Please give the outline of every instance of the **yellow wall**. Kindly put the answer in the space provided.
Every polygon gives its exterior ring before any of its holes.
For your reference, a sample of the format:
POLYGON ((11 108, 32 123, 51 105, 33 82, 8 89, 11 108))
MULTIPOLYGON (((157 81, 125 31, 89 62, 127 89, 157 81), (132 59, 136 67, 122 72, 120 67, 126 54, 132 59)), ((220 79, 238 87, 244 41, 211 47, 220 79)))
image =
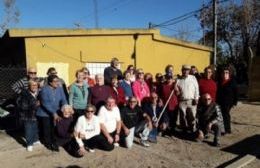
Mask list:
MULTIPOLYGON (((58 75, 70 83, 75 79, 74 76, 76 70, 84 66, 86 62, 110 62, 112 57, 117 57, 122 62, 121 70, 125 70, 128 64, 134 64, 134 60, 130 58, 134 49, 134 43, 133 34, 117 35, 109 34, 111 35, 91 35, 55 37, 35 37, 25 38, 27 62, 27 66, 37 66, 39 76, 46 76, 46 70, 49 65, 57 66, 58 75), (67 71, 69 74, 65 75, 67 71)), ((142 68, 147 72, 154 74, 158 72, 164 73, 164 69, 167 64, 173 64, 175 73, 180 73, 181 64, 187 64, 196 65, 200 71, 209 64, 210 58, 210 50, 200 50, 181 46, 171 43, 161 42, 163 41, 154 40, 152 35, 147 34, 145 35, 139 35, 136 45, 136 50, 137 68, 142 68)))

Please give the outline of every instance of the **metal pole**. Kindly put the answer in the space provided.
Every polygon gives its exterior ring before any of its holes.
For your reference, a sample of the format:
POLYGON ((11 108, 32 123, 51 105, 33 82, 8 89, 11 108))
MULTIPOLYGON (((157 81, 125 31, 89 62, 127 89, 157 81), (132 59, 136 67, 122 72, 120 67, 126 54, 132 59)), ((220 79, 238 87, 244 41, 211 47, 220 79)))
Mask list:
MULTIPOLYGON (((203 45, 206 45, 206 42, 205 33, 206 35, 205 30, 205 24, 204 26, 205 22, 205 12, 203 12, 203 21, 201 22, 203 22, 202 26, 203 24, 203 45)), ((205 4, 204 0, 203 1, 203 11, 205 11, 205 4)))
POLYGON ((93 0, 94 4, 94 10, 95 24, 95 28, 99 28, 98 17, 98 7, 97 0, 93 0))
POLYGON ((214 24, 214 47, 213 45, 214 51, 214 55, 213 62, 215 66, 217 62, 216 58, 217 60, 216 56, 217 58, 217 0, 213 0, 213 8, 214 24))

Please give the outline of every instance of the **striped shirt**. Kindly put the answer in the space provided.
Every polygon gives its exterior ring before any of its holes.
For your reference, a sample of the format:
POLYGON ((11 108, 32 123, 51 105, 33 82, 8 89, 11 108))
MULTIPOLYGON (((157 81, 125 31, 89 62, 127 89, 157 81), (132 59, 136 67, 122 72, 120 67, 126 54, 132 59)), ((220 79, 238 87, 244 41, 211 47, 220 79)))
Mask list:
POLYGON ((13 91, 17 94, 19 94, 23 91, 21 90, 28 89, 28 84, 29 80, 28 77, 23 77, 25 78, 20 79, 17 81, 11 86, 13 91))

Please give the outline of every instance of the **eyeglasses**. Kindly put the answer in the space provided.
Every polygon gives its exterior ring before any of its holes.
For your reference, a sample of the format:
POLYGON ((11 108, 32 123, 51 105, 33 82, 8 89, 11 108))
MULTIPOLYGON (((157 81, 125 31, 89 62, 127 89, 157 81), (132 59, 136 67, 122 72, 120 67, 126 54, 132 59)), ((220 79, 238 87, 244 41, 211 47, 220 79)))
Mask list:
POLYGON ((38 73, 36 72, 27 72, 30 74, 34 74, 34 75, 38 73))
POLYGON ((205 98, 205 100, 211 100, 211 98, 205 98))
POLYGON ((53 80, 53 82, 57 83, 58 82, 60 81, 58 80, 53 80))
POLYGON ((51 72, 51 75, 57 75, 57 72, 51 72))
POLYGON ((92 110, 86 110, 86 113, 94 113, 94 111, 92 110))
POLYGON ((130 101, 130 103, 137 103, 137 101, 130 101))

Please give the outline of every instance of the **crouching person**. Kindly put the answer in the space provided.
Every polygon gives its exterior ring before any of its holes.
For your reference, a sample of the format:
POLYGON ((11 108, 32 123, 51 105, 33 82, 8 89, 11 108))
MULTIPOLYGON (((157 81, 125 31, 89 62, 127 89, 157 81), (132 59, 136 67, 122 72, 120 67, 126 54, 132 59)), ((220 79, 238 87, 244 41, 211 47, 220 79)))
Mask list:
POLYGON ((149 101, 143 105, 143 111, 147 113, 151 119, 152 121, 153 128, 149 135, 149 141, 155 143, 157 142, 157 137, 158 131, 160 131, 164 134, 169 124, 169 118, 167 114, 165 113, 163 113, 159 121, 159 117, 163 109, 163 106, 159 99, 158 94, 154 92, 152 92, 150 96, 149 101))
MULTIPOLYGON (((143 119, 148 117, 148 119, 146 121, 150 121, 150 118, 149 118, 147 114, 143 113, 142 108, 137 105, 137 101, 136 97, 131 97, 128 101, 128 102, 127 106, 123 107, 120 112, 121 116, 122 132, 121 130, 122 140, 123 145, 127 148, 131 148, 133 144, 135 131, 135 127, 137 124, 138 123, 143 123, 144 125, 147 123, 143 119)), ((142 133, 141 134, 143 138, 141 141, 144 146, 148 146, 150 145, 144 142, 147 140, 150 131, 146 124, 146 127, 142 133)))
POLYGON ((106 141, 106 150, 113 150, 114 146, 119 146, 118 141, 119 143, 120 138, 121 122, 120 112, 118 107, 117 106, 113 97, 108 97, 106 101, 106 105, 102 106, 101 107, 99 111, 98 116, 100 120, 101 126, 101 135, 106 141))
POLYGON ((102 150, 109 151, 113 149, 108 143, 106 139, 101 135, 100 134, 101 130, 99 117, 98 117, 94 115, 96 111, 96 107, 90 104, 88 104, 86 110, 85 109, 85 114, 79 117, 75 126, 74 131, 74 135, 76 142, 76 154, 78 157, 82 157, 87 151, 90 152, 95 152, 95 148, 101 149, 102 150))
POLYGON ((19 110, 21 118, 24 124, 25 137, 27 145, 27 151, 32 151, 33 149, 33 145, 38 144, 40 144, 38 134, 38 129, 36 115, 37 108, 40 106, 39 102, 37 98, 38 94, 38 84, 37 82, 33 80, 29 80, 29 84, 28 82, 29 88, 27 89, 22 91, 20 95, 17 100, 17 103, 19 110))
POLYGON ((212 131, 214 132, 214 138, 213 145, 216 146, 220 146, 219 141, 219 139, 221 135, 222 130, 224 129, 223 120, 223 119, 220 108, 219 107, 216 103, 212 101, 212 96, 211 98, 210 94, 206 93, 207 94, 202 95, 201 99, 201 103, 199 107, 197 112, 198 126, 198 135, 197 140, 202 141, 207 134, 212 131))

